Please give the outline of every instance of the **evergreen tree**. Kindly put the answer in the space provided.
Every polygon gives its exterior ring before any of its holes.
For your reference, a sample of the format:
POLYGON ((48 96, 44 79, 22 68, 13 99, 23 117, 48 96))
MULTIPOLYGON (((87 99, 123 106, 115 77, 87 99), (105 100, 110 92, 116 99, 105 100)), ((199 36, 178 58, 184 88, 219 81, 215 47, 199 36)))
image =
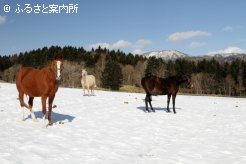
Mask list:
POLYGON ((169 60, 167 63, 167 76, 171 76, 176 75, 175 64, 173 61, 169 60))
POLYGON ((242 75, 243 85, 246 91, 246 62, 243 62, 242 66, 243 68, 242 67, 243 71, 242 69, 242 75))
POLYGON ((0 71, 4 71, 3 70, 8 68, 12 66, 13 65, 10 60, 10 57, 5 56, 1 57, 0 55, 0 71))
POLYGON ((239 69, 240 65, 240 61, 238 60, 234 61, 233 61, 230 66, 230 73, 234 79, 237 84, 238 82, 238 78, 240 67, 239 69))
POLYGON ((122 84, 123 77, 120 65, 116 61, 110 60, 109 60, 106 64, 105 68, 102 74, 102 86, 105 88, 109 88, 113 90, 119 90, 122 84))
POLYGON ((156 59, 155 57, 150 57, 148 61, 148 64, 145 70, 145 76, 153 75, 157 75, 158 72, 161 64, 162 64, 162 59, 158 58, 160 59, 156 59))
POLYGON ((186 75, 190 75, 192 72, 193 71, 192 68, 193 67, 192 63, 187 60, 183 59, 177 59, 175 62, 175 71, 177 76, 186 75))

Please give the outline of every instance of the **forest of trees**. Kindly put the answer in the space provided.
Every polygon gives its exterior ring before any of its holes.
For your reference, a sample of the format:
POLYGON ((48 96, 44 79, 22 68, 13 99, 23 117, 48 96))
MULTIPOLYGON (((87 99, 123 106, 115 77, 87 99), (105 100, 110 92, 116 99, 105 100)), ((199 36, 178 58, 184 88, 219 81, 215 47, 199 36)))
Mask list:
POLYGON ((139 55, 127 54, 118 50, 119 51, 103 49, 99 46, 97 49, 91 49, 91 51, 86 51, 83 47, 78 48, 70 46, 61 47, 57 46, 52 46, 21 53, 8 56, 0 56, 0 80, 10 82, 14 82, 16 72, 23 66, 31 66, 39 69, 47 65, 53 59, 55 55, 63 55, 65 60, 61 84, 66 87, 81 87, 80 81, 82 68, 86 68, 89 74, 95 75, 97 83, 97 86, 114 90, 118 90, 123 85, 129 85, 141 88, 140 83, 142 77, 152 74, 162 77, 166 77, 174 75, 180 75, 184 74, 191 77, 192 87, 188 89, 182 88, 182 92, 197 94, 213 94, 233 96, 246 96, 246 62, 238 59, 228 62, 222 61, 218 61, 214 59, 209 60, 205 59, 196 60, 188 59, 180 59, 173 61, 166 61, 152 57, 147 59, 139 55))

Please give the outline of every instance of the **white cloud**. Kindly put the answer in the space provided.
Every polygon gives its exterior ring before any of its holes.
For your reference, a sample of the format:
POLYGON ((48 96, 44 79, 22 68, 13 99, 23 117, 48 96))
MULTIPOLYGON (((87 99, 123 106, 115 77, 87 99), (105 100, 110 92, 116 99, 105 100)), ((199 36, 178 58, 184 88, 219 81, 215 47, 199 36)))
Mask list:
POLYGON ((227 26, 223 28, 222 31, 223 32, 232 32, 233 31, 233 27, 229 26, 227 26))
POLYGON ((127 41, 123 40, 120 40, 115 43, 111 45, 113 46, 110 46, 111 49, 118 49, 128 47, 132 44, 131 43, 127 41))
POLYGON ((206 43, 198 42, 191 42, 193 43, 189 43, 191 44, 187 47, 193 49, 201 47, 205 45, 206 45, 206 43))
POLYGON ((246 51, 245 51, 240 48, 236 47, 228 47, 226 48, 221 50, 209 52, 207 55, 211 55, 225 53, 246 53, 246 51))
POLYGON ((102 47, 100 48, 115 49, 120 49, 125 48, 136 49, 133 51, 138 51, 139 53, 139 49, 140 50, 146 46, 152 43, 150 40, 145 40, 141 39, 139 40, 134 43, 132 43, 128 41, 124 40, 120 40, 112 44, 106 43, 98 43, 89 45, 88 48, 93 48, 95 49, 99 47, 100 46, 102 47))
POLYGON ((211 33, 204 31, 188 31, 184 32, 176 32, 170 35, 169 35, 167 40, 171 42, 176 42, 189 39, 194 37, 201 36, 210 36, 211 34, 211 33))
POLYGON ((0 14, 0 25, 6 23, 6 21, 7 17, 5 16, 1 16, 0 14))

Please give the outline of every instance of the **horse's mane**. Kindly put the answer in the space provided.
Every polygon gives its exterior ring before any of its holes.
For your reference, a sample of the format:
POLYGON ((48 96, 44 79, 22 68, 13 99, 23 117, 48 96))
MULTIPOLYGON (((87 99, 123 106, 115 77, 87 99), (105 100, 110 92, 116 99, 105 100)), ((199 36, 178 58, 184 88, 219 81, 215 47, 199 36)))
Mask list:
POLYGON ((177 75, 179 76, 175 76, 176 80, 178 83, 179 84, 181 84, 187 82, 189 78, 187 75, 177 75))

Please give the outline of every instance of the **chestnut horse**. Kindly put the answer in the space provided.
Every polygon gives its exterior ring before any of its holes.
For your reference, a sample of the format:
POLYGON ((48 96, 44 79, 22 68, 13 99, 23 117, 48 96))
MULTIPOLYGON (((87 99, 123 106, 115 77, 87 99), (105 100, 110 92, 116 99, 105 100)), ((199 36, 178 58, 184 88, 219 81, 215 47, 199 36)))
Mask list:
POLYGON ((34 97, 41 97, 42 105, 42 112, 43 126, 41 127, 45 128, 46 126, 45 120, 46 110, 46 101, 48 97, 48 117, 49 125, 52 125, 52 120, 51 116, 52 108, 52 104, 55 97, 55 95, 58 89, 58 85, 59 81, 61 78, 61 73, 63 66, 63 57, 59 56, 56 56, 53 61, 51 61, 49 65, 40 70, 30 67, 24 67, 20 69, 16 75, 16 83, 17 89, 19 93, 19 99, 20 105, 22 108, 22 120, 24 120, 24 107, 28 108, 30 110, 32 118, 36 123, 38 121, 37 120, 32 109, 33 105, 33 101, 34 97), (25 93, 29 98, 28 105, 24 102, 23 98, 25 93))
POLYGON ((175 104, 175 99, 179 89, 179 85, 186 82, 187 86, 190 85, 190 78, 189 78, 186 76, 177 77, 179 76, 173 76, 166 78, 162 78, 155 76, 148 76, 143 78, 142 77, 141 83, 146 93, 145 103, 146 107, 146 111, 150 112, 150 110, 148 108, 148 104, 149 102, 152 111, 155 112, 155 111, 152 106, 151 102, 152 100, 151 95, 155 95, 153 96, 160 95, 167 95, 167 112, 170 112, 169 108, 169 104, 171 96, 172 96, 173 106, 173 111, 176 115, 175 104))

